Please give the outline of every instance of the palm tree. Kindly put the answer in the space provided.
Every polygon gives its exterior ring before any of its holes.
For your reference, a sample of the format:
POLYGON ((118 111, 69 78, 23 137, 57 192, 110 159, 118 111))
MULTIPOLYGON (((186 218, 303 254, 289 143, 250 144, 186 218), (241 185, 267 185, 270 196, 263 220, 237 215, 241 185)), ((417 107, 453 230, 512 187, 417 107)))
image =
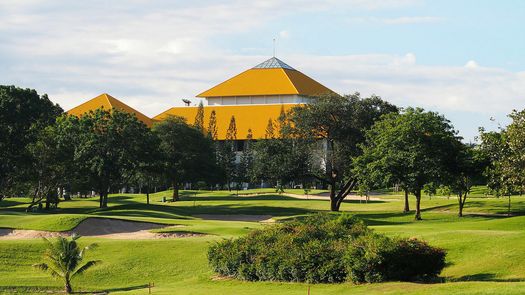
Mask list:
POLYGON ((88 262, 81 266, 80 265, 84 257, 84 251, 95 248, 98 244, 92 244, 81 249, 76 242, 81 236, 74 234, 70 239, 59 237, 54 241, 44 238, 48 246, 44 254, 44 259, 49 263, 34 264, 33 266, 45 272, 49 272, 54 278, 63 278, 65 285, 65 292, 68 294, 72 293, 71 280, 74 276, 82 274, 90 268, 101 262, 97 260, 88 261, 88 262))

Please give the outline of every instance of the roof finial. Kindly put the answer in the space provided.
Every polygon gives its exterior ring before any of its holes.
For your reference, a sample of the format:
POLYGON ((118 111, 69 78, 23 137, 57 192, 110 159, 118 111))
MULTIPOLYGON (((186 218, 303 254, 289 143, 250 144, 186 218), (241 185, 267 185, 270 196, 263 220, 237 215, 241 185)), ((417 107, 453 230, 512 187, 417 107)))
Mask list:
POLYGON ((275 43, 276 39, 274 37, 273 39, 273 57, 275 57, 275 43))

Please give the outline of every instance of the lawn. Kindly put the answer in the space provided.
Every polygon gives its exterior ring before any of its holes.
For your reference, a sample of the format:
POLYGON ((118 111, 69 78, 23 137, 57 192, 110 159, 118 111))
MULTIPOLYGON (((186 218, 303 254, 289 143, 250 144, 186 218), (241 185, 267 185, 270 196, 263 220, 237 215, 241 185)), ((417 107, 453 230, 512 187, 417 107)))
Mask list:
MULTIPOLYGON (((58 231, 70 230, 87 217, 104 217, 147 221, 183 225, 176 230, 204 233, 204 236, 173 239, 141 240, 115 240, 99 238, 81 238, 80 243, 96 242, 101 246, 91 253, 91 258, 100 259, 104 262, 82 277, 74 278, 73 287, 83 291, 108 291, 112 294, 147 294, 147 283, 155 283, 152 294, 306 294, 309 287, 311 294, 465 294, 525 294, 525 222, 525 198, 517 196, 512 198, 511 217, 504 216, 507 212, 507 199, 488 197, 482 194, 476 195, 467 202, 466 217, 457 218, 457 200, 452 197, 426 197, 422 200, 424 221, 414 222, 412 214, 402 214, 402 196, 389 193, 374 201, 352 201, 343 203, 342 210, 362 217, 374 230, 394 236, 417 237, 448 250, 448 265, 442 274, 443 283, 426 284, 396 282, 377 284, 354 285, 350 284, 317 285, 271 282, 247 282, 215 277, 207 266, 206 253, 209 244, 219 239, 237 237, 251 230, 266 225, 256 222, 203 220, 195 216, 201 214, 241 214, 272 215, 276 221, 328 209, 328 201, 298 199, 268 191, 244 191, 240 194, 225 192, 184 191, 181 202, 162 202, 163 196, 169 199, 170 191, 151 194, 151 204, 147 206, 145 196, 140 194, 114 195, 110 197, 110 207, 102 210, 97 208, 98 198, 78 199, 61 203, 59 209, 51 213, 24 213, 27 199, 17 198, 0 201, 0 227, 58 231)), ((0 240, 0 292, 10 294, 16 291, 23 294, 62 290, 60 283, 34 270, 30 265, 39 262, 44 245, 39 239, 25 240, 0 240)), ((301 189, 292 193, 303 194, 301 189)))

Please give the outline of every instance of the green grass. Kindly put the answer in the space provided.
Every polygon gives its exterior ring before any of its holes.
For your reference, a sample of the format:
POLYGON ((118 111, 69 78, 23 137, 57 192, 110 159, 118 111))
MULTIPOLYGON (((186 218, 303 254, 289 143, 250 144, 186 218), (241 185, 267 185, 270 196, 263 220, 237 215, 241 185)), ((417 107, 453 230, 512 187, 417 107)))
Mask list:
MULTIPOLYGON (((0 201, 0 227, 58 231, 70 230, 85 218, 100 217, 150 221, 184 226, 156 231, 182 231, 204 233, 204 236, 161 240, 118 240, 82 238, 81 243, 96 242, 101 246, 90 254, 91 258, 100 259, 104 262, 82 277, 75 278, 72 285, 79 291, 108 291, 112 294, 147 294, 146 283, 154 282, 153 294, 306 294, 309 286, 312 294, 518 294, 525 293, 525 232, 525 198, 517 196, 512 198, 512 217, 500 216, 507 212, 507 199, 487 197, 480 193, 469 199, 465 211, 467 217, 457 218, 457 200, 453 197, 423 197, 423 222, 414 222, 412 214, 402 214, 402 196, 390 193, 380 196, 380 201, 361 202, 357 201, 345 202, 341 209, 363 218, 374 230, 393 236, 417 237, 448 250, 448 264, 442 275, 444 283, 427 284, 398 282, 358 285, 347 284, 318 285, 272 282, 245 282, 215 277, 207 265, 206 254, 208 245, 216 240, 241 236, 251 230, 265 225, 254 222, 230 222, 198 219, 195 214, 257 214, 272 215, 278 220, 329 209, 329 202, 321 200, 304 200, 277 195, 272 191, 250 190, 247 194, 238 196, 228 192, 185 191, 180 202, 161 202, 163 197, 170 197, 170 191, 151 194, 151 205, 147 205, 144 194, 111 195, 108 209, 98 209, 98 198, 80 199, 61 203, 58 210, 48 213, 25 213, 27 199, 19 198, 0 201)), ((40 262, 44 244, 41 240, 2 240, 0 244, 0 293, 10 294, 14 292, 25 294, 61 290, 61 283, 31 268, 31 264, 40 262)))

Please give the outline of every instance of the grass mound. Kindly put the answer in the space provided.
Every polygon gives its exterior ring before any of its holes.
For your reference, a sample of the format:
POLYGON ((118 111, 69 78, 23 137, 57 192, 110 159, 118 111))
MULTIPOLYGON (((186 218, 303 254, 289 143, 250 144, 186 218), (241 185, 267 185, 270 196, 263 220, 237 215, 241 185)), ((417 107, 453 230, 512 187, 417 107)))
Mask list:
POLYGON ((260 230, 256 230, 241 238, 225 240, 214 243, 208 250, 208 261, 214 271, 221 275, 251 281, 281 281, 319 283, 339 283, 348 280, 355 282, 377 282, 389 280, 407 280, 426 279, 437 276, 445 266, 445 250, 434 248, 423 242, 405 239, 392 239, 382 235, 372 233, 361 220, 349 215, 316 214, 304 218, 270 226, 260 230))

